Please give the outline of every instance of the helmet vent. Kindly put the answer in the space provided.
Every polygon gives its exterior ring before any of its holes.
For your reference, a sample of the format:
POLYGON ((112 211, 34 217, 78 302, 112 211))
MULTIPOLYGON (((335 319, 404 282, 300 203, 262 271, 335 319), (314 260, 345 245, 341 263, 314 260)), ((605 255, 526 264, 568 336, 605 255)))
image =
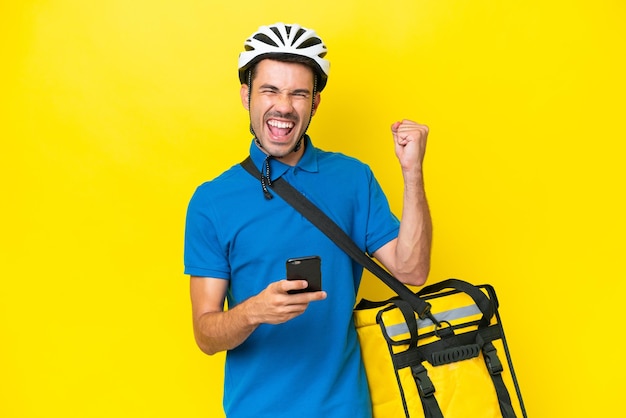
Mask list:
POLYGON ((255 35, 254 38, 255 39, 269 45, 276 47, 278 47, 278 44, 271 39, 271 38, 264 34, 260 33, 255 35))
MULTIPOLYGON (((295 43, 302 35, 306 33, 306 30, 300 28, 295 35, 292 42, 295 43)), ((289 28, 291 28, 290 26, 289 28)), ((288 32, 289 34, 289 31, 288 32)))
MULTIPOLYGON (((322 43, 320 39, 318 38, 311 38, 306 40, 298 47, 302 49, 317 45, 322 43)), ((318 56, 322 57, 327 54, 325 52, 318 55, 318 56)))
MULTIPOLYGON (((270 27, 271 31, 278 37, 283 44, 286 44, 286 42, 279 30, 275 27, 270 27)), ((289 35, 290 29, 291 27, 290 26, 286 26, 286 31, 288 37, 289 35)), ((273 44, 277 46, 275 43, 273 44)))

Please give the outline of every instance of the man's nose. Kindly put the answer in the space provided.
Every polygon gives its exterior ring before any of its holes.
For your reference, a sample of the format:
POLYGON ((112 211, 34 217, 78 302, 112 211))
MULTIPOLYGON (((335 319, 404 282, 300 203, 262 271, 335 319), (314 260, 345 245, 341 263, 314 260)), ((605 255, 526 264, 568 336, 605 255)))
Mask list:
POLYGON ((275 106, 279 109, 285 109, 289 111, 293 109, 293 103, 291 95, 288 93, 282 93, 277 95, 277 100, 275 106))

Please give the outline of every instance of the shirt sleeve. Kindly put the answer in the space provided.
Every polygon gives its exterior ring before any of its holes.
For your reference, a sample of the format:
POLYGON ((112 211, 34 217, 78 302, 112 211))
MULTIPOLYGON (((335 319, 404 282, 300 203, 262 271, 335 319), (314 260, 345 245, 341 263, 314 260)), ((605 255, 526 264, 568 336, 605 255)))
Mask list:
POLYGON ((372 173, 368 168, 369 182, 369 211, 367 220, 366 251, 370 256, 377 250, 387 243, 398 237, 400 221, 392 212, 387 199, 380 185, 372 173))
POLYGON ((195 276, 225 279, 230 279, 230 269, 228 261, 228 247, 221 242, 215 225, 219 225, 219 220, 212 204, 210 196, 204 184, 196 190, 189 203, 186 218, 184 245, 184 273, 195 276))

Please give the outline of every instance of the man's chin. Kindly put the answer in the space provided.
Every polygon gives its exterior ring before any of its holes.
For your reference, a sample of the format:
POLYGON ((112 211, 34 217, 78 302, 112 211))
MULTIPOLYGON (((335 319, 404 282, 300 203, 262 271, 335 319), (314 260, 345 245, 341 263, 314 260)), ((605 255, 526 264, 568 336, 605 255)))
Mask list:
POLYGON ((270 155, 277 159, 282 159, 285 157, 289 156, 293 151, 290 150, 286 151, 280 150, 283 152, 276 152, 270 155))
POLYGON ((282 144, 273 142, 269 144, 262 143, 262 149, 267 153, 271 155, 276 158, 280 158, 284 157, 288 155, 294 150, 295 144, 291 142, 282 144))

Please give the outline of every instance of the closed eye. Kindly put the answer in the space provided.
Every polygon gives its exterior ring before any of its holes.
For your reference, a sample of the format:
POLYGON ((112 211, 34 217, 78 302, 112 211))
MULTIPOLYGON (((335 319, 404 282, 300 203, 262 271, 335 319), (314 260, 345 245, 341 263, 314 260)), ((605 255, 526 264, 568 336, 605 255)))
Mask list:
POLYGON ((269 86, 261 86, 260 90, 259 88, 260 93, 265 94, 276 94, 280 93, 279 89, 275 87, 269 86))
POLYGON ((307 90, 297 90, 291 93, 294 96, 302 98, 309 98, 310 96, 310 92, 307 90))

